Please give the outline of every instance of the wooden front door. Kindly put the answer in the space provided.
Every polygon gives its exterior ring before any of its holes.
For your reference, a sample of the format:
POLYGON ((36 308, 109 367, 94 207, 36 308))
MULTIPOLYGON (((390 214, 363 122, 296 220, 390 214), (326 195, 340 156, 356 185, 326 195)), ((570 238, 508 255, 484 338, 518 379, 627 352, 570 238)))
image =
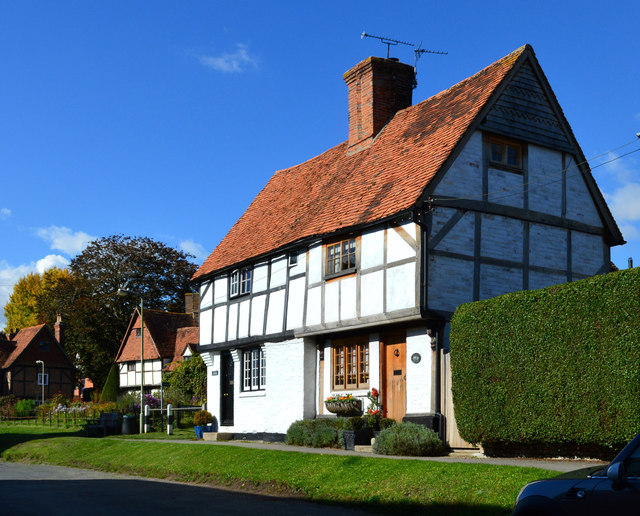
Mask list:
POLYGON ((404 333, 395 333, 393 334, 383 335, 381 343, 381 351, 380 355, 382 360, 381 368, 382 374, 382 391, 383 413, 384 417, 395 419, 397 421, 401 421, 406 412, 406 346, 404 333))
POLYGON ((230 352, 226 351, 221 354, 221 385, 220 389, 221 393, 221 399, 220 422, 221 426, 233 426, 234 422, 234 363, 230 352))

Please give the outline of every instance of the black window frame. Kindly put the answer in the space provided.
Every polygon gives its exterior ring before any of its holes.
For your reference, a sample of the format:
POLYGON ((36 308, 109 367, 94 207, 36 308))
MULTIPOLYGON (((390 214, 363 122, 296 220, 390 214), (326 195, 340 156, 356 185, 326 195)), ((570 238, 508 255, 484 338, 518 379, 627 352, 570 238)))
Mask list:
POLYGON ((242 370, 241 374, 242 382, 242 392, 249 392, 264 391, 266 388, 266 356, 262 347, 255 347, 243 350, 242 355, 242 370))

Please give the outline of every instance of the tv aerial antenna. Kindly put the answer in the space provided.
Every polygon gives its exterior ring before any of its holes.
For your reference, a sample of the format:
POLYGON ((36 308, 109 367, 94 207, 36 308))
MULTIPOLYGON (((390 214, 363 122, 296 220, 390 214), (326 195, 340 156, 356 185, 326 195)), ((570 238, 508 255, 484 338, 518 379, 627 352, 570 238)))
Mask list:
POLYGON ((387 45, 387 58, 389 60, 390 46, 400 44, 414 47, 414 81, 413 88, 417 87, 417 65, 418 61, 425 53, 443 55, 448 55, 448 52, 429 50, 421 48, 422 46, 422 42, 416 47, 414 43, 402 41, 375 35, 369 34, 364 31, 361 34, 361 40, 366 37, 380 40, 382 43, 387 45))

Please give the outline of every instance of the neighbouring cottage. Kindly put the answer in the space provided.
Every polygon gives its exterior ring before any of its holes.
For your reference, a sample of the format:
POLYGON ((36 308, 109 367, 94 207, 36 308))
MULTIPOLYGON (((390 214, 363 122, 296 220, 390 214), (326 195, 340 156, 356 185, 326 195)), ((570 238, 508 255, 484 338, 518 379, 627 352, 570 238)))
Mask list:
MULTIPOLYGON (((198 294, 186 293, 185 298, 185 313, 177 313, 148 309, 144 309, 144 390, 149 393, 153 390, 160 389, 163 371, 173 370, 177 363, 191 356, 197 348, 199 335, 198 322, 198 294)), ((141 369, 140 357, 142 334, 142 322, 140 316, 140 310, 136 307, 114 362, 119 363, 119 385, 121 390, 132 391, 140 391, 141 369)))
POLYGON ((43 382, 45 399, 49 399, 59 392, 68 398, 72 398, 75 385, 75 368, 63 348, 64 331, 60 316, 54 326, 55 336, 45 324, 25 328, 9 334, 8 339, 1 333, 0 340, 0 396, 12 394, 20 398, 33 399, 41 403, 43 382))
POLYGON ((450 317, 460 303, 571 281, 609 271, 611 247, 625 242, 592 176, 582 152, 531 47, 526 45, 445 91, 412 106, 413 68, 396 60, 370 57, 345 73, 349 106, 348 140, 301 164, 276 173, 192 278, 200 290, 200 350, 208 370, 208 408, 216 417, 222 430, 242 436, 282 436, 294 420, 328 416, 323 400, 333 393, 348 392, 363 398, 371 387, 379 388, 385 417, 431 425, 452 446, 465 446, 457 434, 450 393, 448 334, 450 317))

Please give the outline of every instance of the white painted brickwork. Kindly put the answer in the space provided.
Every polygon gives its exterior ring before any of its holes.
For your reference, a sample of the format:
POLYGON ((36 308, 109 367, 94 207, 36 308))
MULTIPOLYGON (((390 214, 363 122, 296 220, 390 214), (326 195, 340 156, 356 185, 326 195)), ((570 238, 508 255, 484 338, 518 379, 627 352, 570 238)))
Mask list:
POLYGON ((489 168, 488 173, 488 189, 489 195, 488 200, 492 203, 520 208, 524 208, 523 177, 522 173, 517 173, 489 168))
MULTIPOLYGON (((574 165, 567 170, 567 219, 575 220, 599 227, 602 227, 602 223, 598 214, 592 198, 588 191, 582 176, 574 165)), ((571 161, 572 165, 575 162, 571 161)))
POLYGON ((519 220, 504 217, 496 215, 484 214, 481 221, 481 256, 518 262, 522 263, 523 247, 523 233, 524 223, 519 220))
POLYGON ((533 145, 528 145, 528 151, 529 209, 558 216, 562 216, 562 153, 533 145))
MULTIPOLYGON (((454 230, 448 232, 435 248, 441 251, 453 252, 469 256, 473 256, 474 252, 474 214, 470 212, 466 212, 456 224, 454 230)), ((442 228, 457 212, 455 209, 439 207, 433 211, 433 223, 431 232, 432 236, 436 236, 442 228)))
POLYGON ((567 230, 550 226, 535 224, 530 224, 530 249, 529 260, 531 265, 566 270, 567 264, 567 230))
MULTIPOLYGON (((263 347, 266 358, 266 388, 262 391, 254 391, 242 392, 242 374, 241 352, 231 354, 240 361, 234 363, 234 426, 220 427, 220 431, 244 433, 264 432, 285 433, 291 423, 304 417, 311 418, 315 416, 315 360, 316 348, 312 342, 305 343, 303 339, 294 339, 283 342, 275 343, 265 343, 263 347)), ((218 352, 209 352, 207 359, 207 408, 220 422, 220 357, 218 352), (214 376, 213 371, 219 372, 214 376)))
POLYGON ((430 309, 454 312, 457 306, 462 303, 473 301, 473 282, 474 266, 472 262, 437 256, 430 256, 429 261, 428 279, 429 283, 428 301, 430 309))
POLYGON ((573 272, 585 275, 596 275, 604 263, 604 243, 601 236, 572 231, 571 237, 572 251, 572 260, 573 258, 572 268, 573 272))
POLYGON ((485 299, 511 292, 517 291, 523 289, 523 276, 522 269, 504 267, 485 264, 482 264, 480 268, 480 291, 479 293, 480 299, 485 299))
POLYGON ((445 176, 440 182, 435 190, 434 195, 443 195, 463 198, 469 195, 469 192, 482 192, 482 133, 477 130, 471 137, 466 145, 445 176))
POLYGON ((431 348, 431 339, 427 332, 427 328, 411 328, 407 330, 406 343, 406 356, 407 360, 406 371, 407 414, 424 414, 432 411, 431 402, 431 378, 433 355, 431 348), (415 353, 420 354, 421 358, 420 363, 414 364, 411 360, 411 356, 415 353))

